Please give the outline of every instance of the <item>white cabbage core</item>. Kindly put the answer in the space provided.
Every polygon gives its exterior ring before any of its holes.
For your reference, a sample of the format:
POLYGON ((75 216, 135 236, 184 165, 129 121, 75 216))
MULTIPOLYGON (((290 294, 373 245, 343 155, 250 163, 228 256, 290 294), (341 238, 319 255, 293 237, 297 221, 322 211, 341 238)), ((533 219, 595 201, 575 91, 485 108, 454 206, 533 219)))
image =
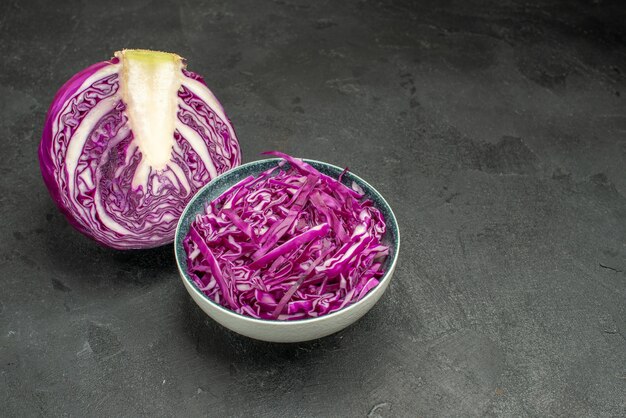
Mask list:
POLYGON ((133 181, 133 187, 147 184, 149 175, 153 170, 160 171, 166 169, 171 158, 172 147, 175 145, 174 134, 177 111, 178 92, 182 84, 184 64, 181 57, 175 54, 160 52, 140 50, 125 50, 115 53, 121 64, 120 77, 120 94, 127 107, 125 111, 134 136, 134 142, 143 156, 133 181))

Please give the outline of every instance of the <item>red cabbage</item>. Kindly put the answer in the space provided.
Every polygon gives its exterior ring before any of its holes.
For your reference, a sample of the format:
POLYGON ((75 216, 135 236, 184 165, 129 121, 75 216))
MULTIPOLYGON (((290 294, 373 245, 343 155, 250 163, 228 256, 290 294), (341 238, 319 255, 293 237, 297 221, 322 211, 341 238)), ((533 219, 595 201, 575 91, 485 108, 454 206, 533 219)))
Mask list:
POLYGON ((283 159, 279 165, 254 177, 249 177, 236 184, 207 205, 205 211, 197 216, 183 242, 187 257, 187 271, 199 289, 212 300, 240 314, 263 319, 293 320, 317 317, 334 312, 361 299, 378 284, 383 274, 383 264, 389 253, 389 248, 381 242, 386 229, 385 220, 372 201, 364 197, 362 189, 355 184, 350 188, 335 179, 321 173, 303 161, 278 152, 267 152, 283 159))
POLYGON ((113 59, 93 65, 75 75, 59 90, 48 112, 39 150, 40 165, 44 180, 55 202, 74 227, 103 245, 119 249, 156 247, 173 241, 176 224, 185 206, 198 189, 215 177, 240 163, 241 155, 236 135, 220 104, 199 75, 186 71, 184 59, 175 54, 141 50, 126 50, 116 53, 113 59))

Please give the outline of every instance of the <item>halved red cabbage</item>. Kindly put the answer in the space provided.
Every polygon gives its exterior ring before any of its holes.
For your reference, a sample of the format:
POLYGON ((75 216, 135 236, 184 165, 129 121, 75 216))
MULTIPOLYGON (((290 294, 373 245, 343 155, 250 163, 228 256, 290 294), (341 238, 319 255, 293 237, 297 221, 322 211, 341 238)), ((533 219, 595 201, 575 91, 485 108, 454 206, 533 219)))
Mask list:
POLYGON ((386 229, 385 220, 372 201, 364 198, 362 189, 354 184, 352 190, 339 181, 321 173, 303 161, 278 152, 267 152, 284 159, 279 165, 255 177, 251 176, 239 182, 207 205, 205 212, 196 216, 183 243, 187 256, 187 271, 200 290, 216 302, 240 314, 263 319, 292 320, 317 317, 334 312, 361 299, 379 283, 378 279, 383 275, 383 264, 389 253, 389 248, 381 242, 386 229))
POLYGON ((75 228, 104 245, 119 249, 156 247, 173 241, 177 221, 185 206, 198 189, 215 177, 240 163, 241 155, 236 135, 220 104, 199 75, 186 70, 185 60, 175 54, 142 50, 125 50, 115 53, 115 58, 91 66, 75 75, 58 92, 48 112, 39 150, 40 165, 45 182, 55 202, 75 228))

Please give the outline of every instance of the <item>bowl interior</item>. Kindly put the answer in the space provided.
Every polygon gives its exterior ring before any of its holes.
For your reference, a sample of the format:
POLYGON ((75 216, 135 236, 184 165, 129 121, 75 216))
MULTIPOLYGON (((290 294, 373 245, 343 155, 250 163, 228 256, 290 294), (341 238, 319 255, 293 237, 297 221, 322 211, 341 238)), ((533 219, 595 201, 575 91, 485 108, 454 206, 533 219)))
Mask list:
MULTIPOLYGON (((242 315, 222 306, 215 302, 198 289, 196 284, 187 273, 187 260, 185 251, 183 247, 183 241, 189 231, 190 226, 197 214, 204 212, 206 205, 238 182, 249 176, 255 176, 266 170, 276 166, 282 160, 277 158, 251 162, 234 168, 214 179, 200 190, 191 200, 183 212, 179 221, 175 236, 175 253, 178 266, 185 279, 210 303, 218 308, 239 316, 243 319, 263 322, 298 323, 322 318, 312 318, 289 321, 284 321, 260 319, 242 315)), ((384 217, 387 229, 382 242, 390 248, 390 253, 383 266, 386 273, 382 276, 381 281, 388 279, 389 268, 394 265, 398 256, 399 242, 399 234, 397 221, 389 205, 376 189, 359 177, 348 171, 342 178, 342 182, 350 188, 353 181, 363 189, 366 197, 372 200, 376 208, 380 210, 384 217)), ((313 160, 302 159, 322 173, 336 179, 345 170, 333 165, 313 160)), ((341 310, 322 316, 326 318, 335 315, 362 301, 362 300, 346 307, 341 310)), ((288 169, 290 164, 286 163, 281 169, 288 169)))

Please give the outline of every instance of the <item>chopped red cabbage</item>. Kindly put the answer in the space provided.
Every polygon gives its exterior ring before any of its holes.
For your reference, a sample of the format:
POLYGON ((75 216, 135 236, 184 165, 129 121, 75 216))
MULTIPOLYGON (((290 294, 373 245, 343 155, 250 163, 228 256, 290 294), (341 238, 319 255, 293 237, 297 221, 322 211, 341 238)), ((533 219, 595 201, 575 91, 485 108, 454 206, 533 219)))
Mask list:
POLYGON ((383 274, 383 263, 389 253, 389 248, 381 242, 386 229, 385 220, 371 200, 365 198, 363 190, 353 182, 351 189, 339 181, 321 173, 303 161, 278 152, 267 152, 284 160, 279 165, 256 176, 244 179, 207 205, 204 213, 197 215, 183 243, 187 254, 188 272, 200 290, 217 303, 240 314, 263 319, 293 320, 317 317, 337 311, 361 299, 378 284, 383 274), (290 168, 283 167, 287 161, 290 168))

